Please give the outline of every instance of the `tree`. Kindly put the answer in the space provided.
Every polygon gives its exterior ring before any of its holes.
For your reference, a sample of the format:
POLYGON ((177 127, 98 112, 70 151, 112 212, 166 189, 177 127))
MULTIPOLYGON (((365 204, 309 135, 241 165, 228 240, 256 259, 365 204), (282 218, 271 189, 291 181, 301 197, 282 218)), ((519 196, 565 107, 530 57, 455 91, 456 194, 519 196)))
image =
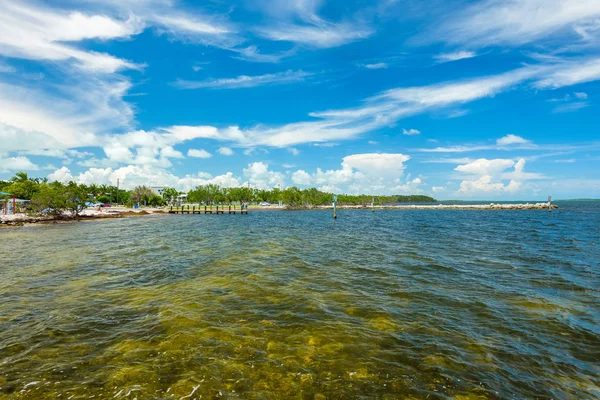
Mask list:
POLYGON ((71 180, 64 188, 64 193, 65 203, 66 209, 70 211, 73 216, 77 216, 86 206, 86 205, 91 199, 88 192, 89 192, 88 187, 84 185, 79 185, 71 180))
POLYGON ((167 202, 170 202, 176 200, 179 193, 176 189, 172 188, 165 188, 162 193, 162 195, 163 199, 167 202))
POLYGON ((143 186, 138 186, 133 189, 130 193, 132 199, 135 203, 139 205, 140 204, 148 201, 152 194, 152 193, 151 189, 146 186, 142 185, 143 186))
POLYGON ((54 182, 49 184, 41 184, 38 192, 34 194, 31 200, 32 207, 39 212, 43 212, 56 216, 62 215, 67 207, 64 185, 59 182, 54 182))
POLYGON ((28 200, 32 198, 34 194, 38 192, 40 188, 39 185, 35 180, 29 179, 27 173, 23 172, 18 172, 11 180, 11 184, 6 187, 6 191, 16 196, 17 198, 28 199, 28 200))

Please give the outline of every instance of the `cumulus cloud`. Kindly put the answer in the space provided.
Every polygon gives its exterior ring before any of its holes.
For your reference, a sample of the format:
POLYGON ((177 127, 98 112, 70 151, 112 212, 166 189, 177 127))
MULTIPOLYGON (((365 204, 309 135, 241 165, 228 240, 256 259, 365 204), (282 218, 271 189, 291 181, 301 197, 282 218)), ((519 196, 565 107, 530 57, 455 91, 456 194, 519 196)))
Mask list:
POLYGON ((186 191, 198 185, 216 184, 222 187, 239 187, 243 183, 230 172, 213 177, 209 174, 204 172, 200 172, 179 177, 164 169, 150 166, 129 165, 115 169, 111 168, 91 168, 77 175, 73 175, 70 169, 66 167, 61 168, 48 175, 49 180, 63 182, 74 181, 85 184, 99 184, 116 185, 118 179, 121 187, 125 189, 131 189, 138 185, 155 186, 167 186, 186 191))
POLYGON ((298 170, 292 174, 292 181, 294 184, 301 185, 310 185, 311 183, 311 178, 310 174, 309 174, 303 170, 298 170))
POLYGON ((509 134, 501 138, 497 139, 496 143, 500 146, 505 146, 515 144, 529 144, 532 142, 514 134, 509 134))
POLYGON ((31 171, 41 169, 37 165, 33 163, 26 157, 19 156, 17 157, 12 157, 4 158, 0 157, 0 172, 23 171, 31 171))
POLYGON ((303 170, 299 170, 292 174, 292 179, 294 183, 306 185, 310 184, 315 185, 324 191, 335 192, 382 194, 398 193, 413 190, 422 183, 420 179, 410 181, 406 184, 398 185, 406 167, 405 162, 410 161, 410 156, 398 153, 394 154, 386 153, 368 153, 345 156, 342 160, 341 169, 325 170, 318 168, 312 175, 303 170))
POLYGON ((271 189, 277 186, 284 187, 285 183, 285 177, 282 173, 269 170, 268 164, 261 162, 254 162, 248 165, 248 168, 243 169, 243 173, 253 187, 260 189, 271 189))
POLYGON ((410 128, 412 129, 403 129, 403 135, 418 135, 422 133, 419 130, 410 128))
POLYGON ((477 160, 464 165, 460 165, 455 168, 455 170, 461 172, 470 174, 481 175, 494 175, 507 169, 514 166, 515 162, 510 159, 494 159, 490 160, 483 158, 477 160))
POLYGON ((189 157, 202 158, 209 158, 213 156, 207 151, 203 149, 189 149, 187 154, 189 157))
POLYGON ((226 156, 230 156, 234 155, 234 153, 232 149, 228 147, 221 147, 216 151, 220 154, 226 156))
POLYGON ((455 170, 470 176, 466 179, 462 180, 458 192, 467 195, 475 195, 485 193, 514 193, 522 189, 524 181, 546 179, 544 175, 536 173, 529 173, 524 171, 526 161, 522 158, 516 161, 509 159, 494 159, 490 160, 482 158, 463 165, 456 166, 455 170), (508 170, 513 167, 512 171, 508 170))

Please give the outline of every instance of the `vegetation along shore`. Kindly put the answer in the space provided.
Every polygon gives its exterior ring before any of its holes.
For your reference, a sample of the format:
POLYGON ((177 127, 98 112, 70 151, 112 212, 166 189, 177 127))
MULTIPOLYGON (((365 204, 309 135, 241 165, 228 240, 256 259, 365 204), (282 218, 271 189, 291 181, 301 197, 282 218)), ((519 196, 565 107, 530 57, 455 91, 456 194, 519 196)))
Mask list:
MULTIPOLYGON (((0 208, 0 220, 2 224, 13 225, 28 223, 97 219, 102 218, 119 218, 124 216, 157 214, 166 212, 171 207, 181 207, 187 204, 224 204, 239 203, 250 204, 250 209, 323 209, 332 208, 333 193, 324 192, 315 188, 301 189, 294 187, 283 189, 262 190, 248 187, 225 188, 210 184, 196 187, 185 193, 172 188, 161 188, 160 194, 146 186, 138 186, 131 190, 125 190, 114 186, 90 184, 50 182, 45 178, 30 178, 25 172, 20 172, 8 181, 0 181, 0 208)), ((437 200, 431 197, 422 195, 390 195, 386 196, 366 195, 352 195, 338 194, 337 199, 337 209, 470 209, 474 210, 491 209, 547 209, 551 207, 548 203, 520 204, 470 204, 450 205, 436 204, 437 200)))

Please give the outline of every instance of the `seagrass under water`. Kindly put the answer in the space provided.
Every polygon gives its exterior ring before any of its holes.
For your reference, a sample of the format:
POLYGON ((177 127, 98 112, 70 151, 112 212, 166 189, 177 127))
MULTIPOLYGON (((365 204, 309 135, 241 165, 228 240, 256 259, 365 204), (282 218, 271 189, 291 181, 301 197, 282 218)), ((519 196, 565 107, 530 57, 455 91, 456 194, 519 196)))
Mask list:
POLYGON ((536 211, 340 211, 336 222, 329 211, 252 212, 248 215, 167 215, 92 222, 2 229, 0 235, 0 399, 54 399, 125 398, 129 399, 208 398, 279 399, 283 398, 332 399, 358 398, 469 399, 529 398, 580 399, 600 397, 600 207, 564 207, 552 213, 536 211))

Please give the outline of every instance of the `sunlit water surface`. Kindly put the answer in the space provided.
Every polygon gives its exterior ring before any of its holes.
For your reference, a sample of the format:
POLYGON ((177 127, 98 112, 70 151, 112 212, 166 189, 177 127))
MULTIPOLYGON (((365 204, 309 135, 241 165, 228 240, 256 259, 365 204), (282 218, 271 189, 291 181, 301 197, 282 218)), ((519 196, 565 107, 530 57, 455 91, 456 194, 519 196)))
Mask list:
POLYGON ((269 211, 238 215, 165 215, 80 223, 30 226, 0 230, 0 399, 82 399, 93 398, 162 399, 179 398, 310 399, 386 398, 429 399, 600 399, 600 209, 597 203, 567 205, 551 213, 543 211, 340 211, 336 222, 329 211, 269 211))

